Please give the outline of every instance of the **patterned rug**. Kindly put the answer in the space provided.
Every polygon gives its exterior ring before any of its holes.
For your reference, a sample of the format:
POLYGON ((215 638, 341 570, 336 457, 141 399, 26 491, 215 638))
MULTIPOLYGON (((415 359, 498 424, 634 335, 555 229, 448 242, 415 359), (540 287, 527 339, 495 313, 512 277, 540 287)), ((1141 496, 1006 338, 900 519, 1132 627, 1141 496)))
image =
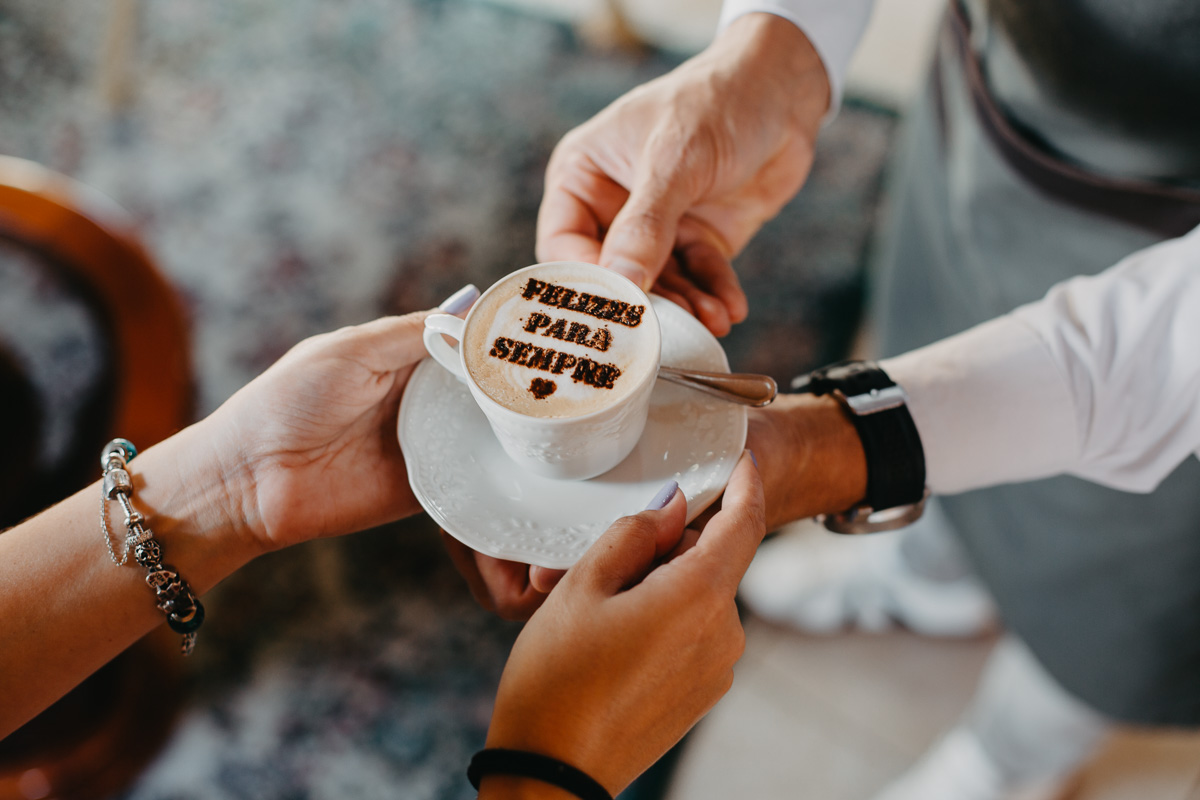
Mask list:
MULTIPOLYGON (((483 286, 533 260, 534 223, 545 163, 557 138, 628 89, 673 67, 674 56, 590 53, 561 25, 462 0, 210 0, 202 4, 144 0, 122 19, 120 3, 0 1, 0 152, 35 160, 99 188, 131 212, 150 251, 185 298, 193 324, 199 412, 208 412, 304 336, 385 314, 432 306, 468 281, 483 286)), ((462 769, 485 735, 493 689, 517 628, 479 611, 442 555, 429 520, 419 519, 334 542, 322 542, 260 560, 213 591, 182 724, 128 798, 470 798, 462 769)), ((877 207, 880 175, 894 123, 890 114, 850 104, 826 131, 809 186, 758 238, 737 263, 751 301, 751 318, 724 341, 734 368, 767 372, 781 380, 844 354, 858 321, 864 256, 877 207)), ((3 335, 22 339, 19 353, 81 336, 73 317, 42 313, 35 304, 15 300, 25 278, 0 258, 3 335)), ((43 395, 62 397, 78 367, 43 371, 43 395)), ((87 362, 86 346, 56 349, 87 362)))

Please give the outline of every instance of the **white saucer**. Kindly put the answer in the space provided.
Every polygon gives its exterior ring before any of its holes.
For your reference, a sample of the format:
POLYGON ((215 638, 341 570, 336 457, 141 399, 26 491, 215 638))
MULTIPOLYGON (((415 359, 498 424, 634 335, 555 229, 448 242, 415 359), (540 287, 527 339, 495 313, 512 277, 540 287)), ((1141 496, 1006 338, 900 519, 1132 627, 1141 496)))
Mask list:
MULTIPOLYGON (((525 473, 504 453, 466 387, 429 357, 417 366, 405 390, 398 421, 398 432, 412 489, 423 508, 442 528, 473 549, 495 557, 554 568, 569 568, 616 518, 641 511, 668 480, 677 479, 687 499, 689 521, 719 497, 744 447, 748 423, 744 407, 659 380, 655 387, 645 431, 634 451, 612 471, 587 481, 559 481, 525 473)), ((657 296, 651 299, 662 329, 662 364, 675 367, 729 372, 722 346, 700 322, 675 304, 657 296)))

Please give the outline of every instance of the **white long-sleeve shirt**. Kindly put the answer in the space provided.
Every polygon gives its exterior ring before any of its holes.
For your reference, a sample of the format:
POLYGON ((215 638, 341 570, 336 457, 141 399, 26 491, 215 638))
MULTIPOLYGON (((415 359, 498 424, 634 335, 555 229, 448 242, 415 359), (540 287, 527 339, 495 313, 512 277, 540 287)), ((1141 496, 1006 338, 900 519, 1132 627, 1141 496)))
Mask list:
POLYGON ((928 482, 934 493, 948 493, 1066 473, 1126 491, 1150 492, 1184 459, 1200 452, 1200 231, 1199 227, 1187 235, 1141 250, 1096 276, 1075 278, 1053 287, 1043 299, 957 335, 880 364, 910 395, 909 407, 925 448, 928 482))

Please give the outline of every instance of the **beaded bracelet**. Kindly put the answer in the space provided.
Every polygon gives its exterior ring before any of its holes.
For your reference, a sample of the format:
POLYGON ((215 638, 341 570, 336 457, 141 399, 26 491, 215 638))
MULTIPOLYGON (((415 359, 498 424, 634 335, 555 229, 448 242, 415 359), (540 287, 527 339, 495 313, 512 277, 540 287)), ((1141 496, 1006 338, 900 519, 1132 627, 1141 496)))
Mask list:
POLYGON ((195 644, 196 632, 204 621, 204 607, 186 582, 171 565, 163 563, 161 546, 145 523, 145 517, 132 508, 130 501, 133 492, 132 479, 125 466, 137 456, 137 450, 130 441, 118 438, 111 441, 103 448, 101 459, 103 474, 101 509, 101 521, 107 548, 112 562, 121 567, 127 562, 131 548, 136 561, 147 570, 146 583, 157 592, 157 606, 167 617, 168 625, 182 636, 181 651, 183 655, 191 655, 195 644), (126 534, 124 551, 119 559, 113 548, 108 519, 108 503, 111 499, 119 501, 125 513, 126 534))

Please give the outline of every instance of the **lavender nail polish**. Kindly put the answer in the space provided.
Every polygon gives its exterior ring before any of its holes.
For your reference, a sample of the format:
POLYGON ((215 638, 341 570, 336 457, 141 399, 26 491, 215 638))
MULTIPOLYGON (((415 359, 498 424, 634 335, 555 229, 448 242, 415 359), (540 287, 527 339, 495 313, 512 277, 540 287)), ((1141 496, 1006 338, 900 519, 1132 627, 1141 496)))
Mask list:
POLYGON ((756 457, 753 451, 749 449, 746 451, 749 455, 756 469, 759 467, 758 462, 756 457))
POLYGON ((669 503, 677 492, 679 488, 678 484, 674 479, 663 486, 646 507, 646 510, 661 510, 669 503))
POLYGON ((478 288, 472 284, 467 284, 444 301, 439 306, 440 311, 451 314, 458 314, 467 310, 480 295, 478 288))

